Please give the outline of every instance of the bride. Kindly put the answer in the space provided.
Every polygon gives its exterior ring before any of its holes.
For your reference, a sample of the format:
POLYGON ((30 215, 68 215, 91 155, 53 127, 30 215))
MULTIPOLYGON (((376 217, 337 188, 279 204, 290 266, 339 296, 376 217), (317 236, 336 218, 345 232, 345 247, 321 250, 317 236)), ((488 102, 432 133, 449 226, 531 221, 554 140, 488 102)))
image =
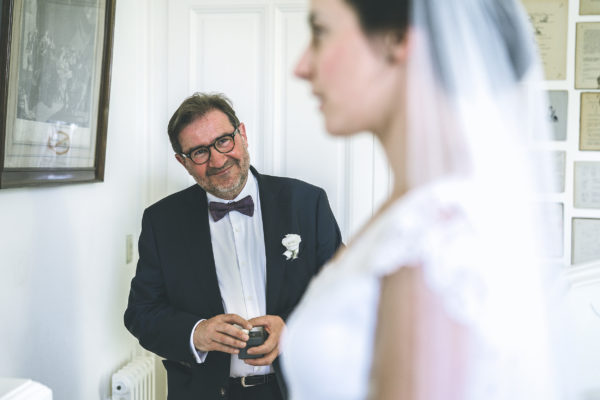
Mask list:
POLYGON ((295 75, 310 82, 331 135, 346 137, 361 131, 371 131, 382 145, 394 175, 393 196, 312 283, 290 320, 282 341, 282 357, 292 399, 472 399, 549 400, 562 398, 554 365, 545 295, 545 274, 538 251, 543 235, 531 188, 552 184, 541 161, 531 156, 526 142, 546 131, 544 96, 534 85, 541 80, 539 63, 527 18, 517 0, 312 0, 309 22, 313 38, 296 66, 295 75))

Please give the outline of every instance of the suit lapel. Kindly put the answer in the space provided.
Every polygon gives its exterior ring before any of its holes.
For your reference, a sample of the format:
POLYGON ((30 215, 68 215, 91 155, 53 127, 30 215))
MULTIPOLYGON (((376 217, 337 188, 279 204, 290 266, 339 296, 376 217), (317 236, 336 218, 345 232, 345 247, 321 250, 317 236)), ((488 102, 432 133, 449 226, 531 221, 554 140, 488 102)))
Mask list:
POLYGON ((271 314, 275 313, 278 298, 284 275, 284 267, 282 263, 283 258, 282 253, 281 238, 277 237, 281 221, 277 217, 276 212, 278 205, 278 192, 274 187, 251 166, 251 170, 258 182, 262 216, 265 247, 266 265, 266 310, 267 314, 271 314))
POLYGON ((207 303, 214 314, 220 314, 224 313, 223 305, 219 288, 213 252, 212 247, 207 207, 207 199, 205 191, 197 185, 191 190, 191 194, 187 200, 187 207, 189 211, 189 232, 184 236, 188 239, 185 247, 188 252, 188 260, 193 260, 190 267, 194 269, 192 274, 199 282, 192 284, 197 288, 198 298, 196 301, 207 303))

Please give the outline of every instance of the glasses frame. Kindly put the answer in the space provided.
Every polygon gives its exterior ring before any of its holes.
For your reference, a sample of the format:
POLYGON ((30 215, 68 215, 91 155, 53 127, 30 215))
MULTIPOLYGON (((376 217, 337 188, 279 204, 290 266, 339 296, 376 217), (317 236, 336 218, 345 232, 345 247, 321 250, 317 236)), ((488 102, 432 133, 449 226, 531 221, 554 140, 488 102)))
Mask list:
POLYGON ((179 155, 190 160, 190 161, 196 165, 201 165, 205 164, 209 162, 212 154, 211 147, 215 149, 218 153, 225 154, 230 153, 235 147, 235 135, 239 133, 239 124, 232 133, 224 134, 218 137, 211 143, 207 145, 202 145, 194 147, 190 151, 186 153, 180 152, 179 155), (195 162, 191 156, 191 153, 201 148, 206 148, 208 152, 208 156, 207 160, 201 163, 195 162), (217 148, 216 145, 217 142, 226 137, 230 137, 233 141, 233 145, 231 149, 227 151, 222 151, 217 148))

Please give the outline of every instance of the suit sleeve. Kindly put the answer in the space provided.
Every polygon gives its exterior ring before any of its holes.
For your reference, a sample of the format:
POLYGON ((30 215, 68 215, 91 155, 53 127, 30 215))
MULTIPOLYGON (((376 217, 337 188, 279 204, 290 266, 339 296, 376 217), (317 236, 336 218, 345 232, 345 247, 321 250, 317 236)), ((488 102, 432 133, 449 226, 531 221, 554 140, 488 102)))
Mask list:
POLYGON ((195 315, 178 310, 171 306, 168 300, 162 269, 158 245, 155 236, 151 218, 146 209, 142 221, 142 230, 139 241, 139 260, 137 266, 136 274, 132 280, 128 303, 124 316, 125 326, 139 341, 142 347, 163 357, 170 360, 186 362, 195 362, 189 347, 190 334, 194 326, 200 318, 195 315))

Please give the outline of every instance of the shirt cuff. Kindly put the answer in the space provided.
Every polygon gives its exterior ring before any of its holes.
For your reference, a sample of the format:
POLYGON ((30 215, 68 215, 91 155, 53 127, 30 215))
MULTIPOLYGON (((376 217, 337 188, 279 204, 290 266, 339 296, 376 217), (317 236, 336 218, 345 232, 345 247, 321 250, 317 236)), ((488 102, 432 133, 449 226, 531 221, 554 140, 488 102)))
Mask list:
POLYGON ((190 339, 190 348, 193 355, 195 359, 198 364, 204 363, 205 360, 208 353, 209 352, 198 351, 195 347, 193 341, 193 335, 196 328, 199 323, 205 320, 206 319, 200 319, 194 326, 191 332, 190 339))

